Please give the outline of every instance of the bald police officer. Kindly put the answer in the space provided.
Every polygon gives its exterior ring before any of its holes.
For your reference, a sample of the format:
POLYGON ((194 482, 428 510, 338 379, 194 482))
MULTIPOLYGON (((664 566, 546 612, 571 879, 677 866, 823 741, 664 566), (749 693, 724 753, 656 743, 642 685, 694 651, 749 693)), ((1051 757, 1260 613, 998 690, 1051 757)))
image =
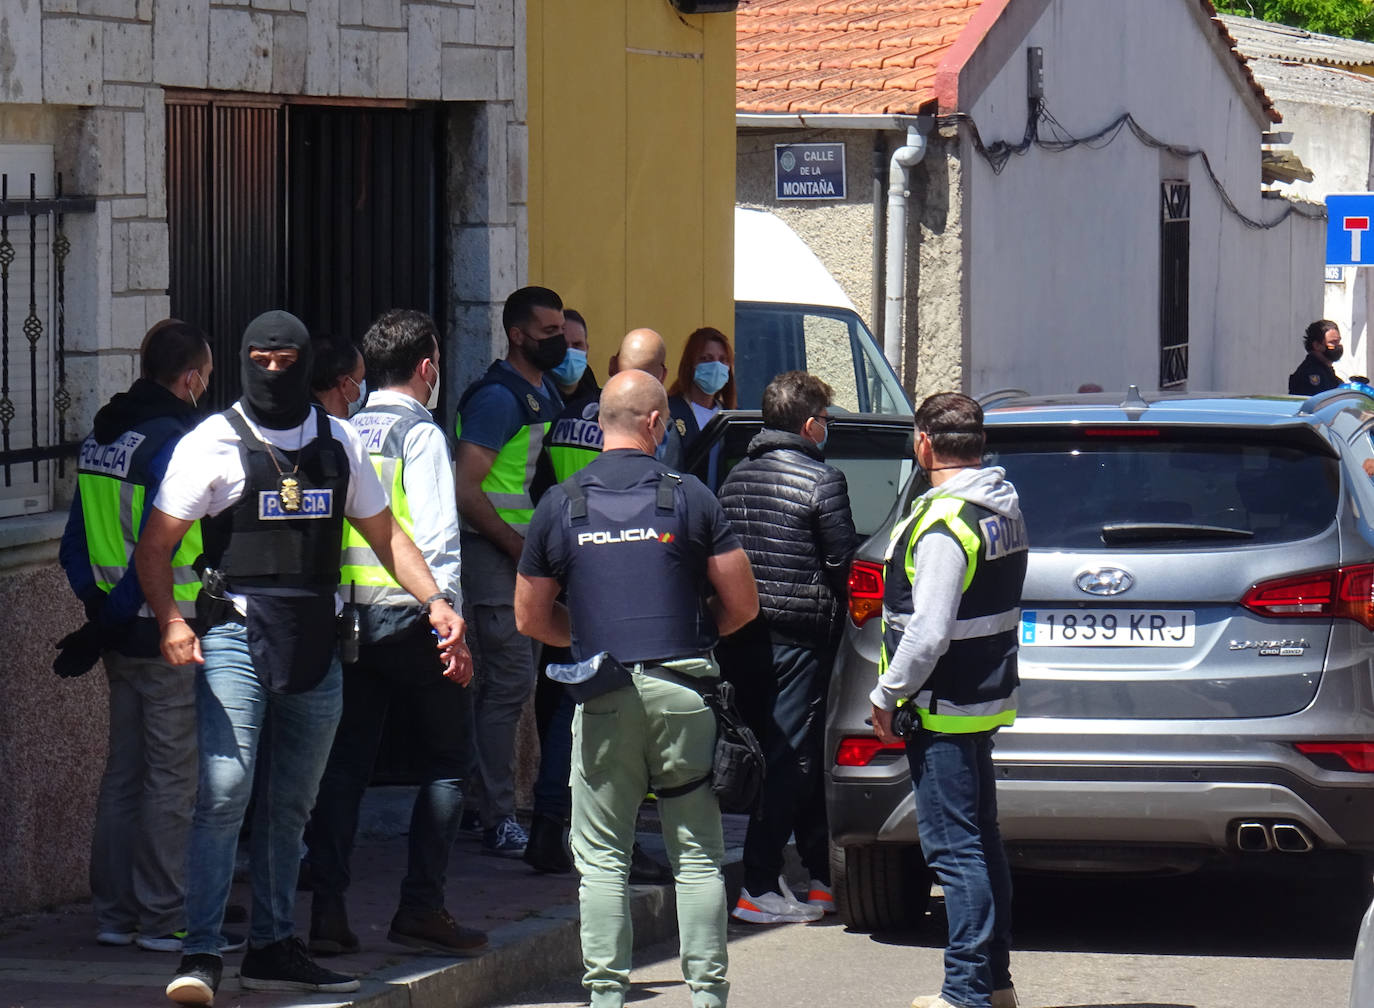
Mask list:
MULTIPOLYGON (((543 495, 531 524, 516 578, 515 612, 521 631, 552 645, 569 646, 579 662, 608 651, 630 670, 627 683, 581 703, 574 720, 571 844, 579 873, 584 979, 592 1008, 623 1008, 628 989, 632 941, 627 886, 636 810, 646 790, 668 791, 704 780, 710 769, 716 734, 715 716, 696 691, 671 678, 715 679, 719 672, 711 653, 721 633, 733 632, 758 614, 757 591, 749 561, 715 499, 695 477, 676 473, 653 458, 668 423, 668 403, 662 384, 645 372, 630 370, 611 378, 601 396, 602 454, 571 479, 543 495), (567 609, 555 601, 566 588, 567 609)), ((726 905, 722 872, 723 842, 719 805, 709 787, 699 786, 659 801, 665 838, 675 877, 683 969, 694 1008, 720 1008, 727 1003, 726 905)))

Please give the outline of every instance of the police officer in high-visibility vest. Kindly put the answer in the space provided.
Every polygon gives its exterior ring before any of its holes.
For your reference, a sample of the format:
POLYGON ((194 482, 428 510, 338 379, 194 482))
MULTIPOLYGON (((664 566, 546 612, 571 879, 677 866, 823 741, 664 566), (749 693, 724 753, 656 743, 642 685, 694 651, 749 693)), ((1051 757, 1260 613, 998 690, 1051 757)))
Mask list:
POLYGON ((268 311, 248 324, 239 349, 243 397, 228 409, 205 420, 180 440, 135 553, 138 575, 161 628, 161 652, 170 663, 194 662, 200 773, 187 865, 187 930, 181 963, 165 992, 177 1004, 210 1005, 222 975, 219 930, 234 872, 237 843, 261 754, 250 856, 253 908, 248 949, 237 971, 243 990, 345 992, 358 989, 359 980, 317 965, 295 933, 294 900, 302 837, 342 710, 342 674, 338 657, 338 589, 343 525, 350 521, 401 586, 425 606, 447 674, 461 681, 470 675, 461 619, 388 507, 386 494, 354 428, 324 412, 310 397, 311 345, 304 323, 285 311, 268 311), (205 564, 197 611, 205 626, 202 638, 175 607, 170 561, 174 545, 197 520, 203 525, 205 564))
POLYGON ((668 422, 668 400, 661 384, 643 371, 617 373, 603 389, 600 420, 605 436, 603 453, 575 476, 542 496, 520 564, 515 601, 520 627, 548 644, 570 647, 579 662, 607 650, 629 669, 604 692, 583 699, 574 721, 572 846, 579 874, 584 979, 592 1008, 623 1008, 628 991, 632 940, 627 886, 637 810, 648 788, 658 790, 664 838, 674 870, 683 970, 694 1008, 724 1008, 728 994, 722 822, 714 791, 702 786, 710 770, 717 733, 716 717, 686 680, 711 680, 720 674, 711 654, 721 633, 732 633, 758 614, 758 596, 751 567, 718 502, 696 478, 669 470, 653 457, 668 422), (555 601, 566 588, 567 607, 555 601))
MULTIPOLYGON (((344 528, 340 592, 358 611, 361 638, 356 661, 343 667, 343 711, 307 833, 312 899, 309 950, 318 955, 357 953, 361 943, 349 927, 345 901, 360 803, 369 782, 392 699, 408 700, 407 732, 422 757, 421 780, 410 822, 407 867, 387 940, 418 950, 454 955, 474 955, 487 944, 484 932, 458 924, 445 908, 446 871, 462 808, 462 785, 473 765, 470 701, 466 681, 445 679, 423 607, 393 579, 362 535, 350 525, 344 528)), ((351 418, 380 478, 399 526, 416 542, 440 588, 461 609, 459 528, 450 452, 443 430, 429 413, 437 404, 440 368, 439 334, 429 315, 413 309, 394 309, 381 315, 362 338, 361 350, 374 388, 365 407, 351 418)))
POLYGON ((566 358, 563 303, 552 289, 528 286, 512 293, 505 303, 502 322, 509 352, 462 394, 455 419, 458 508, 464 522, 462 583, 466 603, 471 607, 473 651, 478 670, 474 698, 478 763, 469 809, 482 826, 482 853, 511 858, 522 857, 529 837, 515 817, 515 734, 521 710, 533 691, 535 679, 535 644, 517 631, 512 608, 516 567, 534 508, 533 489, 548 458, 543 449, 546 436, 563 403, 550 372, 566 358))
MULTIPOLYGON (((569 873, 574 865, 562 835, 570 812, 569 776, 571 760, 571 736, 574 705, 561 684, 540 676, 536 690, 536 713, 540 726, 540 764, 533 791, 534 808, 524 860, 539 872, 569 873)), ((589 344, 585 321, 579 312, 565 308, 565 333, 569 348, 568 358, 553 371, 566 403, 546 442, 554 480, 561 483, 598 457, 604 440, 599 421, 600 392, 589 369, 583 372, 580 382, 569 384, 573 371, 568 360, 585 359, 589 344)), ((661 382, 666 376, 666 349, 660 336, 651 329, 637 328, 627 333, 611 363, 613 374, 622 370, 645 370, 661 382)), ((636 843, 631 851, 630 884, 666 885, 672 881, 671 871, 636 843)), ((675 466, 679 451, 669 461, 665 448, 681 445, 672 426, 655 457, 666 465, 675 466)), ((568 649, 544 647, 539 664, 569 661, 568 649)))
MULTIPOLYGON (((540 743, 540 765, 534 782, 532 817, 523 859, 538 872, 561 874, 573 871, 572 859, 564 838, 571 807, 568 786, 573 704, 562 686, 543 676, 536 676, 535 714, 540 743)), ((566 358, 548 373, 556 382, 564 404, 546 438, 545 449, 549 463, 546 484, 560 482, 572 475, 600 454, 603 436, 598 421, 601 388, 588 364, 589 336, 585 318, 577 310, 564 307, 566 358)), ((566 649, 543 648, 536 666, 568 660, 566 649)), ((535 485, 536 499, 548 486, 535 485)))
MULTIPOLYGON (((212 351, 199 328, 168 318, 150 328, 140 349, 141 377, 100 409, 79 456, 77 484, 59 554, 72 589, 83 602, 89 622, 62 641, 54 669, 64 677, 85 673, 103 653, 109 688, 109 751, 98 795, 92 843, 90 878, 99 944, 179 951, 184 919, 185 854, 196 787, 196 732, 192 668, 172 666, 160 655, 158 625, 146 603, 130 558, 176 442, 195 424, 212 369, 212 351)), ((173 596, 180 615, 191 620, 200 579, 193 566, 201 551, 200 527, 191 525, 173 557, 173 596)))
POLYGON ((931 489, 916 500, 910 514, 895 527, 887 555, 879 684, 871 692, 873 729, 884 743, 904 737, 911 770, 922 850, 944 889, 949 931, 941 993, 915 998, 912 1008, 1014 1008, 1017 1002, 1009 964, 1011 883, 998 825, 992 753, 994 731, 1015 721, 1019 607, 1027 560, 1027 535, 1016 492, 1002 469, 981 464, 985 438, 981 406, 965 395, 944 392, 927 398, 915 414, 915 460, 930 475, 931 489))

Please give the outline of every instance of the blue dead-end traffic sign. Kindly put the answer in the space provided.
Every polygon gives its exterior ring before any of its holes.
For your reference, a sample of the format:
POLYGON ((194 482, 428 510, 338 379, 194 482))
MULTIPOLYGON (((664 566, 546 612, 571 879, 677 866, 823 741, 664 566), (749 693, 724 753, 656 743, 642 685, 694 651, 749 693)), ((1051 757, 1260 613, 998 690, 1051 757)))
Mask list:
POLYGON ((1370 233, 1374 217, 1374 193, 1356 194, 1333 194, 1326 197, 1328 220, 1326 251, 1326 265, 1374 266, 1374 234, 1370 233))

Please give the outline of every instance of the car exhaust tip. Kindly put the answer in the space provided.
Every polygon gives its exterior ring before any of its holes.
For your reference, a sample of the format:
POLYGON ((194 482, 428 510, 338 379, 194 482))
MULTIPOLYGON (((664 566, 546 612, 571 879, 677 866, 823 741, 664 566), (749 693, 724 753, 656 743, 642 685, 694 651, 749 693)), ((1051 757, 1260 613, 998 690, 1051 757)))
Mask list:
POLYGON ((1314 843, 1305 829, 1297 823, 1280 822, 1273 824, 1271 832, 1274 846, 1278 851, 1292 853, 1306 853, 1314 850, 1314 843))
POLYGON ((1272 849, 1273 843, 1269 829, 1263 822, 1241 822, 1236 829, 1236 846, 1241 852, 1254 853, 1266 852, 1272 849))

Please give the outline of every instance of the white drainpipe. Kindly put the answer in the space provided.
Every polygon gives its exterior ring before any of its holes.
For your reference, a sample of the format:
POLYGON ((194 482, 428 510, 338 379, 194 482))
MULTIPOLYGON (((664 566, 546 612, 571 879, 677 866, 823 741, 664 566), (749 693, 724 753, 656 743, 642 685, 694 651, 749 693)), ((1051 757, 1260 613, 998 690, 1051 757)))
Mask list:
POLYGON ((884 354, 897 372, 901 373, 901 346, 905 312, 905 267, 907 232, 907 201, 909 193, 910 170, 923 159, 927 146, 926 137, 914 126, 908 126, 906 144, 893 152, 890 160, 886 244, 886 290, 883 345, 884 354))

